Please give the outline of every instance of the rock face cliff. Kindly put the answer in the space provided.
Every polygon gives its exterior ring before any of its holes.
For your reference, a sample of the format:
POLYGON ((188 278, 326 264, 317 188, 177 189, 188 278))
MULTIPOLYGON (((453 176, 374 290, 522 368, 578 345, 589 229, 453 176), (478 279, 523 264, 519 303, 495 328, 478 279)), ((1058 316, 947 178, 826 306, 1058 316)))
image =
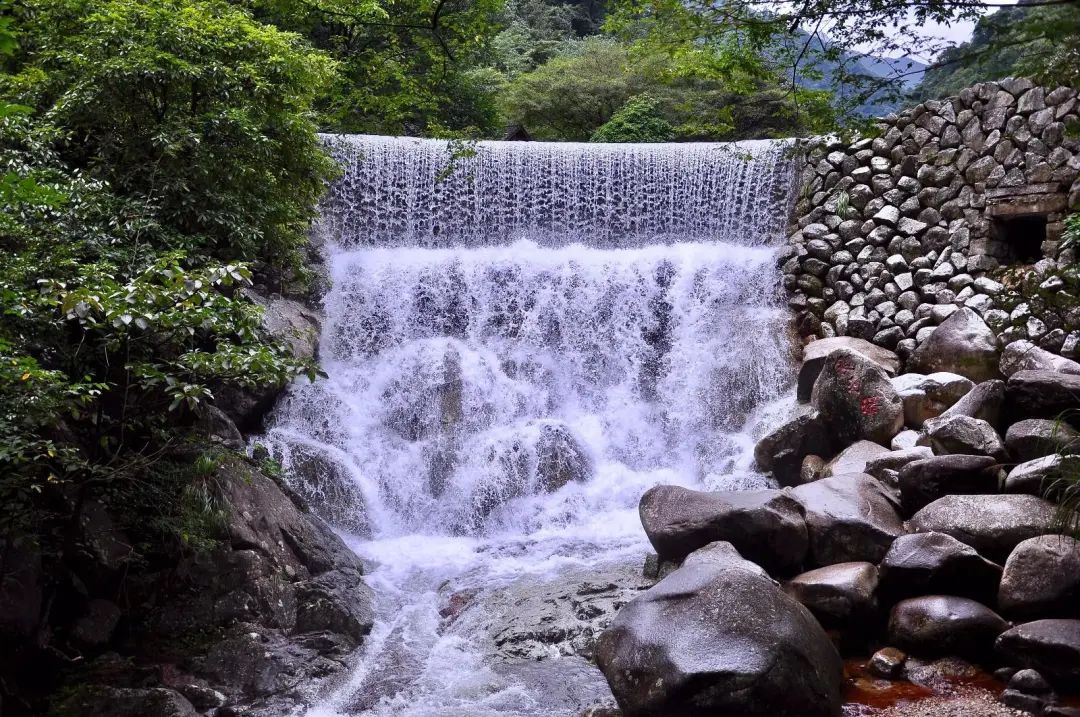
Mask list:
POLYGON ((42 714, 46 706, 55 714, 70 716, 131 715, 136 716, 215 714, 283 715, 326 679, 340 670, 371 628, 370 594, 362 579, 363 567, 353 552, 325 525, 276 482, 239 455, 222 458, 207 484, 213 486, 207 500, 220 507, 221 521, 211 546, 199 550, 151 551, 121 527, 100 503, 87 502, 69 553, 44 563, 65 577, 43 574, 41 557, 23 549, 23 569, 0 588, 6 643, 10 669, 23 687, 20 697, 4 702, 5 714, 42 714))
POLYGON ((785 280, 803 337, 853 336, 896 351, 905 359, 951 314, 964 306, 973 310, 1007 343, 1028 339, 1051 351, 1075 357, 1080 348, 1080 308, 1059 296, 1062 290, 1073 291, 1069 278, 1056 277, 1058 270, 1076 259, 1075 249, 1061 242, 1066 213, 1080 207, 1080 143, 1068 129, 1080 119, 1077 89, 1037 87, 1024 78, 977 85, 945 100, 929 101, 880 121, 878 135, 849 144, 835 140, 807 152, 790 246, 782 258, 785 280), (1030 270, 1025 280, 1007 270, 1020 266, 1030 270))

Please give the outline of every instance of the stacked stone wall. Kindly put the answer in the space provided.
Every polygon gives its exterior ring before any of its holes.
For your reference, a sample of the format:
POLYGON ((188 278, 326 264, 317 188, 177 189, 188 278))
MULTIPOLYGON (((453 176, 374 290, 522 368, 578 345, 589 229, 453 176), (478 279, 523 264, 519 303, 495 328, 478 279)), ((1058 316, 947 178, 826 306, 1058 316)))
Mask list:
POLYGON ((879 121, 877 135, 852 142, 830 141, 807 149, 788 247, 781 260, 799 333, 805 338, 848 335, 873 341, 906 357, 947 317, 964 305, 976 310, 1004 343, 1028 338, 1057 353, 1080 354, 1080 309, 1067 281, 1063 283, 1056 273, 1074 263, 1077 250, 1061 242, 1067 214, 1080 208, 1080 101, 1076 88, 1042 88, 1025 79, 1010 79, 968 87, 957 96, 923 103, 879 121))

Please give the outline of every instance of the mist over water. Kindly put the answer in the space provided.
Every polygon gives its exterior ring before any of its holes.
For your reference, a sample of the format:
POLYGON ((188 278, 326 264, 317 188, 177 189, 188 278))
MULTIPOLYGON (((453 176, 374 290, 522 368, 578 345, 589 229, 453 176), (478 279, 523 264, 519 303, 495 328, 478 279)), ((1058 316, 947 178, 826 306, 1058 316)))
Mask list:
POLYGON ((264 441, 284 466, 289 481, 377 566, 366 579, 377 594, 377 623, 351 676, 309 713, 313 715, 536 716, 574 715, 608 694, 603 676, 570 647, 554 647, 544 660, 515 662, 495 655, 483 621, 499 609, 494 596, 525 575, 545 580, 638 567, 649 549, 635 510, 641 493, 659 482, 722 489, 765 485, 752 468, 752 443, 774 419, 791 377, 789 341, 775 258, 786 218, 792 171, 781 143, 622 145, 481 143, 446 176, 446 142, 368 137, 328 138, 345 169, 324 207, 318 233, 325 239, 332 277, 319 356, 328 380, 294 385, 276 408, 264 441), (469 595, 463 618, 447 618, 447 604, 469 595))

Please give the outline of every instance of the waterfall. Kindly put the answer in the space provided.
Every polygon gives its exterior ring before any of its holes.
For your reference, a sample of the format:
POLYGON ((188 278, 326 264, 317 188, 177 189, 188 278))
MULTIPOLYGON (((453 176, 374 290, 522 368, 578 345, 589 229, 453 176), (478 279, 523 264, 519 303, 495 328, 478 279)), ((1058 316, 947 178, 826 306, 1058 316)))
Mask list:
MULTIPOLYGON (((325 139, 344 168, 325 202, 317 231, 324 241, 332 276, 320 349, 324 381, 295 383, 278 404, 263 438, 293 487, 379 566, 369 578, 379 597, 380 620, 351 678, 312 713, 319 715, 577 715, 580 696, 560 701, 508 674, 481 637, 456 633, 440 616, 449 591, 497 591, 527 573, 555 578, 570 567, 600 571, 640 560, 648 550, 636 514, 637 499, 658 482, 717 488, 761 486, 767 480, 753 470, 751 448, 790 379, 790 345, 775 259, 788 212, 792 168, 783 143, 616 145, 482 142, 463 149, 439 141, 351 136, 325 139)), ((593 696, 603 687, 586 663, 566 658, 545 678, 549 683, 572 666, 593 696)))

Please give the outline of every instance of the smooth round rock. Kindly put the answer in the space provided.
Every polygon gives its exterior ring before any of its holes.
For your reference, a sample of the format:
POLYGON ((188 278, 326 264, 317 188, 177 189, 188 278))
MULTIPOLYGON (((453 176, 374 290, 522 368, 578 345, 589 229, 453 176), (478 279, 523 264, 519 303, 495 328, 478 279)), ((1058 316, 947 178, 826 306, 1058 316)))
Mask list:
POLYGON ((894 601, 923 594, 944 594, 961 596, 987 602, 993 601, 997 593, 1002 571, 1000 566, 982 557, 974 548, 944 533, 929 532, 904 535, 895 540, 879 566, 879 592, 883 600, 894 601))
POLYGON ((947 495, 919 510, 908 523, 912 532, 943 532, 972 547, 988 559, 1004 562, 1015 547, 1022 541, 1054 532, 1057 509, 1053 503, 1031 495, 947 495))
POLYGON ((1073 537, 1061 535, 1046 535, 1021 542, 1012 552, 1005 564, 998 595, 998 606, 1006 615, 1029 619, 1040 618, 1080 617, 1080 542, 1073 537))
POLYGON ((789 594, 805 606, 826 626, 846 626, 853 622, 865 621, 874 615, 877 609, 876 592, 878 584, 878 568, 870 562, 851 562, 832 565, 802 573, 786 583, 785 588, 789 594))
POLYGON ((920 654, 950 654, 973 655, 985 654, 993 645, 996 638, 1008 628, 1008 623, 992 610, 978 602, 967 598, 935 595, 907 599, 894 606, 890 616, 888 632, 890 641, 912 652, 920 654))

